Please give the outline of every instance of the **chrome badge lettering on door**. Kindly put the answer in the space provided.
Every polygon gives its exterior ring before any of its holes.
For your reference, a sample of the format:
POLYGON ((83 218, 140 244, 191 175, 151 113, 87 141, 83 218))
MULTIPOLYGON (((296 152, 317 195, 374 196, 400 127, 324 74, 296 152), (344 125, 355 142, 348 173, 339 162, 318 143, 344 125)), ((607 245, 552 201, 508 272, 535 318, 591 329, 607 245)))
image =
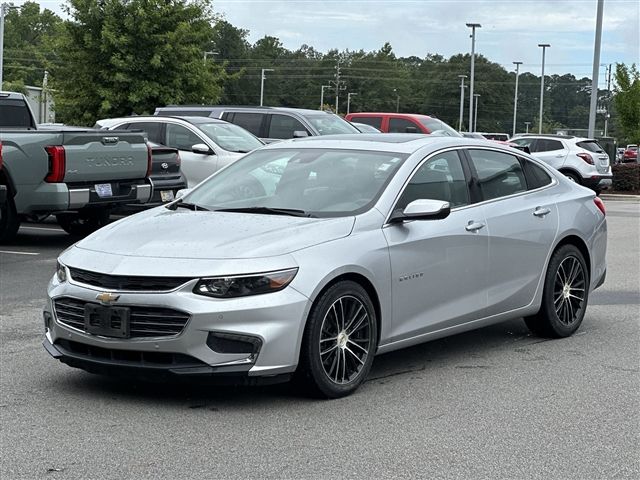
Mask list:
POLYGON ((423 277, 425 273, 421 272, 417 272, 419 273, 415 273, 399 277, 399 282, 403 282, 405 281, 412 280, 423 277))

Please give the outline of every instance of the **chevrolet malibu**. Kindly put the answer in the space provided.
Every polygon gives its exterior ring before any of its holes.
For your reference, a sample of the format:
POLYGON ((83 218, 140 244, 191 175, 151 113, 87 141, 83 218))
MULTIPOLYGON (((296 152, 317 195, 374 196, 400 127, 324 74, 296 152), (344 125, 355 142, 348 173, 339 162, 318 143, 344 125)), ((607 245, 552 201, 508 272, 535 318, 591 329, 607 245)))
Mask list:
POLYGON ((96 373, 152 377, 239 376, 251 383, 295 379, 312 395, 333 398, 350 394, 366 379, 375 355, 522 316, 532 333, 548 337, 567 337, 580 328, 591 292, 605 282, 607 234, 604 205, 598 197, 525 153, 484 140, 398 134, 381 136, 365 134, 301 139, 269 145, 228 166, 174 202, 110 224, 62 253, 48 289, 48 302, 44 312, 46 350, 61 362, 96 373))

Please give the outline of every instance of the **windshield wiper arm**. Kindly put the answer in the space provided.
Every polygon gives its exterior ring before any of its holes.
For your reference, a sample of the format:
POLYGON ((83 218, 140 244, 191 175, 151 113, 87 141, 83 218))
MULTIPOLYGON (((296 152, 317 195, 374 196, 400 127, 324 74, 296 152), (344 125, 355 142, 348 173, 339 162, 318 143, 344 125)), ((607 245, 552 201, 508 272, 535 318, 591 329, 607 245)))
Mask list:
POLYGON ((209 211, 209 209, 193 203, 185 202, 181 199, 178 199, 175 203, 169 204, 166 208, 170 210, 175 210, 179 207, 189 209, 193 211, 209 211))
POLYGON ((315 215, 300 209, 275 208, 260 206, 254 206, 252 207, 246 207, 230 208, 216 209, 217 212, 228 212, 251 213, 261 214, 286 215, 300 217, 315 217, 315 215))

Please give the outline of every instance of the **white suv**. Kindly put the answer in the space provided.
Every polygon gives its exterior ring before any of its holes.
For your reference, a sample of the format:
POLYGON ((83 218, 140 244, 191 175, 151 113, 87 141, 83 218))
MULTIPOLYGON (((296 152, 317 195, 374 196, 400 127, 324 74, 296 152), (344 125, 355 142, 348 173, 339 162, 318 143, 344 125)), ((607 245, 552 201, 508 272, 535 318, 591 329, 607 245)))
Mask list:
POLYGON ((592 189, 597 192, 612 184, 612 175, 609 157, 596 140, 585 138, 560 135, 520 135, 508 140, 522 147, 528 147, 533 156, 555 168, 573 181, 592 189))

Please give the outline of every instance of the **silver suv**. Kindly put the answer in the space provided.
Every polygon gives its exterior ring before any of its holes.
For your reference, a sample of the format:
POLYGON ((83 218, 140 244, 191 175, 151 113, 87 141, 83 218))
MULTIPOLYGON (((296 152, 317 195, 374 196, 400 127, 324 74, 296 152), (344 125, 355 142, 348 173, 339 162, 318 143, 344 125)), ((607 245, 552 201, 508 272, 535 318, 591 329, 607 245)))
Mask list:
POLYGON ((519 135, 509 140, 509 141, 523 147, 528 147, 533 156, 555 168, 571 180, 592 189, 597 192, 612 184, 612 175, 609 156, 595 139, 560 135, 519 135))

